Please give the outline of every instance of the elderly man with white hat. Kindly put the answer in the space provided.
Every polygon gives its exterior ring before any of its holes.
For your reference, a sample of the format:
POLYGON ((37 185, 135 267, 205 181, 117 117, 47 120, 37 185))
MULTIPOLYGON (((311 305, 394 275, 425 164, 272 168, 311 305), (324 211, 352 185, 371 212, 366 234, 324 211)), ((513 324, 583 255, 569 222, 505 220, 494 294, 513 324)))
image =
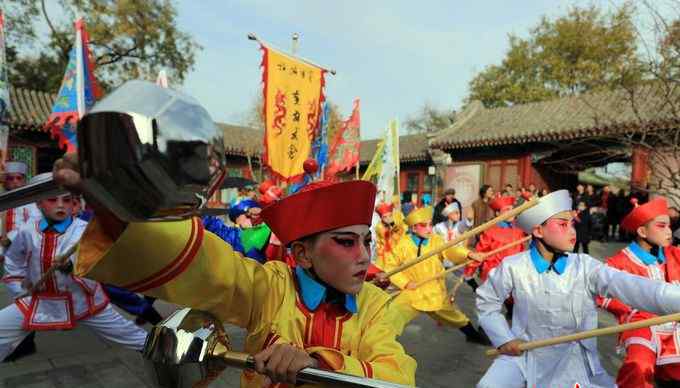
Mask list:
POLYGON ((519 347, 520 343, 595 329, 598 323, 595 297, 599 295, 613 296, 635 308, 660 314, 666 314, 680 311, 680 286, 635 276, 612 268, 586 254, 571 253, 576 239, 573 223, 572 202, 568 191, 560 190, 541 198, 539 204, 521 213, 518 218, 519 226, 534 239, 528 250, 506 258, 499 267, 492 270, 487 281, 477 289, 477 306, 480 324, 502 355, 497 358, 478 384, 478 387, 616 387, 615 383, 602 367, 599 360, 595 338, 546 347, 524 352, 519 347), (509 296, 514 299, 513 321, 510 327, 502 313, 503 303, 509 296))
MULTIPOLYGON (((7 246, 16 234, 16 231, 36 218, 41 218, 41 213, 35 204, 29 204, 14 209, 10 209, 5 212, 3 217, 2 244, 3 248, 7 246)), ((28 168, 25 163, 16 161, 6 162, 5 168, 3 185, 6 191, 17 189, 26 185, 26 179, 28 168)))

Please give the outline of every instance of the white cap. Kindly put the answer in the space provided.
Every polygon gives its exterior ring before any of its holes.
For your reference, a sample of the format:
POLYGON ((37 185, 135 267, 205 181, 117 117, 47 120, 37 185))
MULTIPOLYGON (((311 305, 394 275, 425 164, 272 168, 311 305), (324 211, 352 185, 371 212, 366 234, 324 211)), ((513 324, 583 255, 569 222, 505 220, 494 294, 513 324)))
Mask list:
POLYGON ((530 234, 534 227, 541 224, 554 215, 566 211, 572 211, 572 200, 570 194, 567 190, 558 190, 540 198, 539 200, 539 204, 528 209, 518 215, 517 220, 518 225, 525 233, 530 234))
POLYGON ((453 202, 448 205, 442 210, 441 214, 446 217, 451 213, 454 211, 456 211, 460 212, 460 208, 457 202, 453 202))
POLYGON ((42 173, 35 176, 30 179, 29 184, 39 183, 45 181, 49 179, 52 179, 52 172, 45 172, 47 173, 42 173))
POLYGON ((5 173, 21 174, 26 175, 28 170, 27 166, 24 162, 14 161, 10 161, 12 162, 7 162, 5 165, 5 173))

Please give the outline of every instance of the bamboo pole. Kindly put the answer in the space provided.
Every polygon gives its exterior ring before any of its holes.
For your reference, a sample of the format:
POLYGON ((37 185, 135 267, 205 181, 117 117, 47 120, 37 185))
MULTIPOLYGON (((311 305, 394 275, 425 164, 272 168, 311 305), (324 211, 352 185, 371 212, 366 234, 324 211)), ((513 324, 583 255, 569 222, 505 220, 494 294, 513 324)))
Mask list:
POLYGON ((383 276, 388 278, 413 266, 433 256, 437 255, 450 248, 474 236, 485 231, 498 223, 509 219, 538 204, 539 203, 538 199, 533 199, 535 200, 528 201, 521 205, 482 224, 462 234, 455 239, 437 248, 403 264, 393 270, 386 272, 383 276))
MULTIPOLYGON (((523 343, 519 345, 519 349, 524 351, 531 350, 543 347, 556 345, 595 337, 620 333, 625 331, 649 327, 666 323, 680 321, 680 312, 668 315, 660 316, 640 321, 603 328, 595 329, 567 335, 523 343)), ((499 349, 491 349, 486 351, 486 356, 496 356, 500 354, 499 349)))
MULTIPOLYGON (((511 242, 493 250, 485 253, 477 260, 470 259, 449 268, 444 271, 437 274, 431 277, 416 283, 415 287, 416 289, 424 284, 437 279, 444 277, 448 274, 454 272, 459 269, 464 267, 473 262, 476 261, 482 262, 488 258, 514 246, 521 244, 530 240, 532 236, 527 236, 523 238, 511 242)), ((396 296, 404 290, 399 290, 392 294, 392 296, 396 296)))
POLYGON ((47 280, 50 276, 54 274, 57 270, 63 266, 70 256, 74 254, 78 250, 79 242, 71 247, 63 254, 57 257, 52 265, 41 277, 35 284, 31 285, 27 291, 15 299, 20 299, 24 297, 28 296, 32 294, 42 286, 47 280))
POLYGON ((275 48, 282 53, 292 58, 316 67, 320 68, 325 71, 333 75, 336 75, 336 70, 318 64, 308 59, 299 56, 294 54, 286 54, 284 50, 280 50, 277 48, 265 42, 257 37, 254 33, 250 33, 247 35, 247 39, 255 41, 262 46, 267 47, 275 48))

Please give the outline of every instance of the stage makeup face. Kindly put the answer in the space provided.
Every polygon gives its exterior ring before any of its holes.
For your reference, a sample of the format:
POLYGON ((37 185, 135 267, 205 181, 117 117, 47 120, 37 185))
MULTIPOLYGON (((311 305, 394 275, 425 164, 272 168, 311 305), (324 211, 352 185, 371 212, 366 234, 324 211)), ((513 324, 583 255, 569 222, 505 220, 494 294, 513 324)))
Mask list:
POLYGON ((72 195, 67 194, 56 197, 54 197, 39 201, 38 205, 45 217, 53 221, 61 222, 67 218, 72 216, 74 204, 72 195))
POLYGON ((541 225, 536 226, 533 231, 534 236, 543 240, 546 244, 555 249, 564 252, 569 252, 573 250, 576 242, 576 232, 574 226, 574 221, 572 213, 569 211, 564 211, 552 216, 541 225))
POLYGON ((432 224, 431 222, 427 222, 425 223, 418 223, 412 226, 413 231, 418 237, 423 238, 428 238, 431 236, 432 232, 432 224))
POLYGON ((639 237, 645 239, 650 243, 662 247, 668 247, 672 242, 672 231, 670 227, 670 217, 667 215, 660 215, 638 228, 637 233, 639 237))
POLYGON ((291 248, 298 264, 313 273, 322 281, 339 291, 348 294, 357 294, 362 288, 370 261, 370 247, 371 235, 368 225, 353 225, 318 234, 303 241, 292 242, 291 248))

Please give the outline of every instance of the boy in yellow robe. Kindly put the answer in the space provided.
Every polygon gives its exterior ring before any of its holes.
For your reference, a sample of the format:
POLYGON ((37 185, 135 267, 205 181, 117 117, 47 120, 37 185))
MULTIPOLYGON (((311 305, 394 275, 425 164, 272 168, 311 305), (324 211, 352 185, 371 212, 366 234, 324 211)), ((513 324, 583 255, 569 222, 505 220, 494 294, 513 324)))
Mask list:
MULTIPOLYGON (((439 274, 445 270, 442 263, 446 258, 455 264, 459 264, 470 258, 475 258, 475 254, 463 246, 458 245, 428 259, 390 277, 390 282, 404 291, 390 304, 391 314, 397 333, 401 334, 405 326, 422 312, 426 313, 438 322, 457 328, 465 334, 467 341, 482 344, 488 344, 488 339, 473 327, 468 317, 449 300, 444 276, 415 287, 418 283, 439 274)), ((410 231, 402 237, 390 254, 386 256, 386 264, 384 270, 388 272, 413 259, 438 248, 445 244, 442 237, 432 232, 432 221, 433 211, 430 206, 412 211, 405 219, 410 231)))
POLYGON ((376 256, 375 265, 382 270, 385 266, 385 257, 390 254, 405 232, 406 227, 404 223, 403 216, 400 211, 395 211, 395 204, 383 202, 378 205, 375 210, 380 217, 380 222, 375 226, 376 244, 376 256))
MULTIPOLYGON (((301 191, 263 209, 262 217, 283 243, 289 246, 298 265, 294 270, 282 262, 272 261, 262 265, 235 253, 230 246, 214 234, 204 231, 198 218, 175 222, 125 224, 101 207, 96 208, 96 217, 82 239, 79 256, 75 266, 76 273, 182 305, 210 312, 221 320, 248 329, 244 351, 254 355, 257 371, 244 371, 241 380, 241 387, 259 387, 274 383, 294 384, 297 371, 310 366, 404 384, 414 385, 416 363, 396 340, 393 329, 386 319, 387 294, 363 280, 369 263, 370 225, 376 188, 368 182, 355 181, 331 184, 321 182, 309 185, 301 191)), ((77 192, 80 187, 80 177, 73 165, 72 158, 55 163, 55 181, 77 192)))

